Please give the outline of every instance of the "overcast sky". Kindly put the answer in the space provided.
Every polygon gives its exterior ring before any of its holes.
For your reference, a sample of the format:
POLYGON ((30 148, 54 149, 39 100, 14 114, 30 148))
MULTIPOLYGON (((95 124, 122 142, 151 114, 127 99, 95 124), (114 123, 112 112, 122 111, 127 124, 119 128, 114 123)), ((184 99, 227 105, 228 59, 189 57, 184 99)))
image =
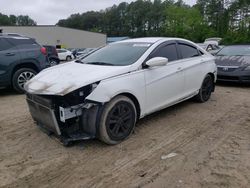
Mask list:
MULTIPOLYGON (((17 15, 28 15, 37 22, 38 25, 47 25, 56 24, 59 19, 64 19, 75 13, 81 13, 92 10, 97 11, 111 6, 114 4, 118 4, 125 1, 131 2, 136 0, 0 0, 0 13, 8 15, 12 14, 17 15)), ((187 4, 192 5, 197 1, 195 0, 184 0, 187 4)))

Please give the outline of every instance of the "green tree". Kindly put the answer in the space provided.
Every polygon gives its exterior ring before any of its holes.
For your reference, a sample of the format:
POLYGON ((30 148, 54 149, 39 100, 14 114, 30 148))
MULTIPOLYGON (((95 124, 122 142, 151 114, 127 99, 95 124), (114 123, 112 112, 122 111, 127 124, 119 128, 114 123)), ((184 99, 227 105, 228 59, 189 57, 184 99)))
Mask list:
POLYGON ((27 15, 23 16, 25 15, 21 15, 17 17, 16 20, 16 25, 21 26, 32 26, 36 25, 36 22, 33 20, 27 15))

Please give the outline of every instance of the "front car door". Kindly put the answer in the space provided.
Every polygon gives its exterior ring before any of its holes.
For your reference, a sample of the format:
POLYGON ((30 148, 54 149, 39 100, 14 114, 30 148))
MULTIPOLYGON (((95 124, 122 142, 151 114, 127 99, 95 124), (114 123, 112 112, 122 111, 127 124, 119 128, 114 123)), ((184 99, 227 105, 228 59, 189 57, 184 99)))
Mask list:
POLYGON ((145 71, 146 95, 146 113, 148 114, 166 107, 176 102, 183 97, 184 79, 184 75, 182 71, 182 65, 178 62, 179 56, 176 47, 176 41, 169 41, 162 44, 155 49, 149 56, 146 61, 154 57, 165 57, 169 60, 168 64, 164 66, 154 67, 148 67, 145 71))

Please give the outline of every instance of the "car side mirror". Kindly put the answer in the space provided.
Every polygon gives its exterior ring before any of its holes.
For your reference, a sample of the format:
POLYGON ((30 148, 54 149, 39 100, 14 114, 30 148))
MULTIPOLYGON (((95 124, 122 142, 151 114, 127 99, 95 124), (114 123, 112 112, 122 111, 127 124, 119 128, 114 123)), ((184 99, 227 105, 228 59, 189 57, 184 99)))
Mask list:
POLYGON ((165 66, 168 62, 168 58, 162 57, 155 57, 151 59, 146 62, 146 65, 150 67, 159 66, 165 66))

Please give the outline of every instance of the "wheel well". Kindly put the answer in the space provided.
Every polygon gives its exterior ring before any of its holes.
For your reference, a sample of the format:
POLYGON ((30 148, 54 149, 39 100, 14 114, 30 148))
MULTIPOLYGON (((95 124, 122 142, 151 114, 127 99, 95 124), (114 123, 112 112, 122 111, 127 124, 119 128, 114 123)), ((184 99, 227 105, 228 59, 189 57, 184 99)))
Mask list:
POLYGON ((125 96, 131 99, 135 105, 137 113, 137 121, 140 117, 141 111, 140 105, 136 97, 130 93, 122 93, 118 95, 122 95, 125 96))
POLYGON ((213 73, 208 73, 208 76, 209 74, 212 78, 214 83, 215 80, 215 77, 213 73))
POLYGON ((212 89, 213 93, 215 89, 215 77, 213 73, 208 73, 208 75, 210 75, 212 77, 213 81, 213 91, 212 89))
POLYGON ((23 64, 16 65, 13 70, 12 73, 12 77, 14 73, 18 70, 22 68, 29 68, 35 70, 37 72, 39 72, 38 68, 37 67, 37 66, 32 63, 21 63, 23 64))

